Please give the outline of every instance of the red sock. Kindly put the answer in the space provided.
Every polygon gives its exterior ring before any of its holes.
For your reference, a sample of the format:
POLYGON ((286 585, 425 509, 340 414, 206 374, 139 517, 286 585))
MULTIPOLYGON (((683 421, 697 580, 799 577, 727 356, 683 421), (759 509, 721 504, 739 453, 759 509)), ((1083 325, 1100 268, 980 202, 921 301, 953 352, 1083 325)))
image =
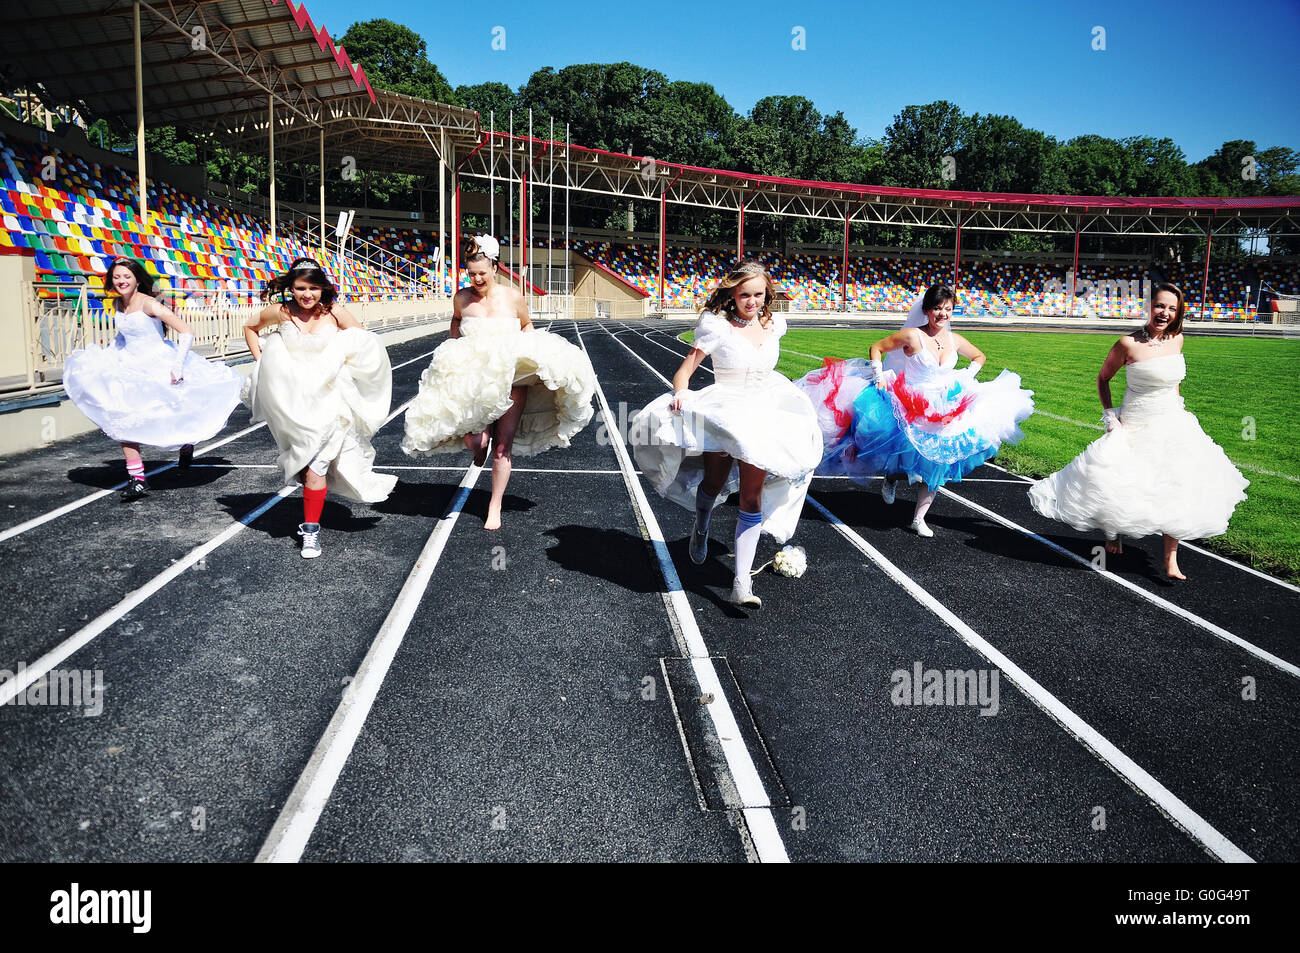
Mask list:
POLYGON ((315 489, 304 487, 303 498, 304 523, 319 523, 321 514, 327 493, 327 488, 315 489))

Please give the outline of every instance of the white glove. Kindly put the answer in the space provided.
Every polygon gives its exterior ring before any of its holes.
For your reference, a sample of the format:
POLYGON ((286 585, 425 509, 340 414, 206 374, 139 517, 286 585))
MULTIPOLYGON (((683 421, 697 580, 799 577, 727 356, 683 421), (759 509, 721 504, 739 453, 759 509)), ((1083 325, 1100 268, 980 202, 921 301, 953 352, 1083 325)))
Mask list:
POLYGON ((887 386, 881 360, 873 358, 870 362, 871 374, 870 380, 874 383, 877 388, 883 390, 887 386))
POLYGON ((1101 420, 1105 427, 1106 432, 1109 433, 1116 429, 1122 427, 1119 412, 1113 408, 1106 408, 1103 412, 1101 420))
POLYGON ((983 365, 983 361, 974 361, 968 366, 967 370, 972 380, 976 377, 983 365))
POLYGON ((171 372, 174 382, 178 383, 183 380, 183 367, 195 336, 190 333, 183 333, 179 337, 176 349, 176 353, 171 372))

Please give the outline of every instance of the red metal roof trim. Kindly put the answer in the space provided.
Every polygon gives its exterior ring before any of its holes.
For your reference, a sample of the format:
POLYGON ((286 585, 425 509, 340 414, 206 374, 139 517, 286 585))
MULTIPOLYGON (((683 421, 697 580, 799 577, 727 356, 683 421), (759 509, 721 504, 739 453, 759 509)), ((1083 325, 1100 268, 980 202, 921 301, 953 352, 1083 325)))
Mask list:
MULTIPOLYGON (((289 0, 283 0, 286 7, 290 12, 300 30, 310 30, 315 37, 320 49, 331 54, 341 69, 350 76, 359 88, 364 88, 372 103, 377 100, 363 68, 352 63, 345 49, 341 47, 336 47, 326 28, 316 26, 307 11, 304 3, 295 8, 289 0)), ((270 0, 272 7, 281 0, 270 0)))
MULTIPOLYGON (((657 165, 682 172, 686 171, 754 184, 843 192, 859 198, 916 198, 967 204, 973 207, 979 204, 1056 206, 1074 207, 1081 211, 1104 208, 1114 208, 1137 211, 1143 208, 1207 212, 1258 209, 1279 209, 1300 208, 1300 196, 1174 197, 1080 196, 922 189, 804 180, 696 166, 655 159, 657 165)), ((571 150, 642 163, 649 157, 640 157, 570 143, 571 150)), ((524 142, 541 143, 547 141, 516 134, 513 139, 524 142)), ((497 130, 495 134, 510 138, 508 134, 497 130)), ((550 144, 557 147, 565 145, 557 142, 550 144)))

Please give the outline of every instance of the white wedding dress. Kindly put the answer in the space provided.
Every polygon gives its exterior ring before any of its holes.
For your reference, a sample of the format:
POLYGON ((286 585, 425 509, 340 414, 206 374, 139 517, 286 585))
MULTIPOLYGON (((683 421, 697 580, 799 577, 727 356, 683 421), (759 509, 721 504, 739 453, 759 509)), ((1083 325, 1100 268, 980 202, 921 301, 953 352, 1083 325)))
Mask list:
POLYGON ((558 335, 537 328, 524 332, 516 314, 493 316, 467 316, 461 319, 461 337, 446 340, 438 347, 421 378, 419 392, 406 413, 402 451, 412 456, 463 451, 463 436, 484 431, 512 408, 511 389, 521 384, 528 387, 524 409, 513 440, 512 455, 531 456, 554 447, 565 447, 592 419, 596 376, 586 353, 558 335))
POLYGON ((163 323, 141 311, 115 314, 117 334, 112 346, 80 349, 69 355, 64 364, 63 385, 76 407, 115 441, 141 444, 171 450, 212 437, 220 431, 239 400, 242 375, 222 363, 210 362, 190 351, 182 367, 183 382, 173 385, 170 380, 177 353, 175 343, 165 340, 163 323))
POLYGON ((301 482, 301 472, 316 459, 332 460, 326 475, 328 491, 369 504, 385 499, 396 484, 396 476, 375 473, 371 438, 387 418, 391 402, 392 374, 387 352, 375 333, 359 328, 339 329, 332 319, 325 318, 316 332, 305 334, 289 319, 264 338, 262 354, 244 388, 243 400, 250 407, 253 422, 265 421, 280 450, 277 460, 287 483, 301 482))
MULTIPOLYGON (((751 343, 724 317, 704 311, 697 325, 692 346, 712 356, 715 384, 686 393, 680 414, 668 409, 674 395, 665 394, 648 404, 631 421, 629 437, 638 466, 657 492, 693 512, 696 504, 696 491, 703 477, 703 453, 721 451, 767 472, 762 494, 762 530, 784 543, 796 529, 813 472, 822 459, 822 438, 814 408, 808 397, 775 369, 780 353, 779 340, 788 328, 782 315, 773 314, 773 330, 759 347, 751 343)), ((733 466, 724 490, 718 494, 716 506, 739 488, 739 469, 733 466)))
POLYGON ((1245 488, 1250 485, 1218 445, 1205 434, 1194 415, 1186 411, 1177 387, 1186 375, 1186 362, 1181 352, 1131 364, 1126 366, 1127 386, 1119 412, 1121 426, 1097 439, 1063 469, 1034 484, 1029 493, 1031 504, 1041 514, 1082 530, 1100 530, 1109 538, 1163 533, 1180 540, 1206 538, 1224 534, 1236 505, 1246 499, 1245 488))

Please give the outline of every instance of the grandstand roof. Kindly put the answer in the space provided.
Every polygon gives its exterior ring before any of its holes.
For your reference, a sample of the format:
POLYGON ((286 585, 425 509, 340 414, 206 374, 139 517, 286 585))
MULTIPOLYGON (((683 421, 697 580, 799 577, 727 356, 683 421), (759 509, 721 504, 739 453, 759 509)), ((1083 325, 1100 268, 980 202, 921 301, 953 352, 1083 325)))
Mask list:
MULTIPOLYGON (((276 97, 276 159, 317 163, 322 129, 330 162, 351 155, 360 170, 434 173, 444 157, 468 177, 514 179, 530 167, 532 180, 549 186, 553 156, 557 186, 632 198, 731 210, 864 223, 971 229, 1157 235, 1192 233, 1234 234, 1265 228, 1281 234, 1300 234, 1300 197, 1135 197, 1046 195, 903 188, 801 180, 699 167, 485 130, 474 111, 371 88, 364 74, 302 8, 283 0, 141 0, 146 123, 173 124, 228 141, 247 151, 263 151, 268 134, 267 98, 276 97), (441 134, 448 134, 448 156, 441 155, 441 134)), ((103 116, 134 127, 134 54, 131 0, 5 0, 7 22, 0 34, 0 81, 37 91, 51 107, 74 102, 88 116, 103 116)))
POLYGON ((516 135, 512 138, 498 130, 466 157, 462 175, 505 178, 511 170, 534 166, 534 182, 546 186, 553 154, 558 177, 568 155, 572 188, 655 201, 666 192, 669 202, 733 211, 743 206, 751 212, 843 221, 846 214, 859 223, 952 227, 959 223, 969 229, 1062 232, 1084 231, 1134 235, 1162 235, 1186 232, 1232 234, 1255 228, 1280 228, 1285 232, 1300 232, 1300 196, 1220 197, 1135 197, 1050 195, 923 189, 801 180, 693 166, 579 146, 516 135))
MULTIPOLYGON (((264 126, 269 95, 285 110, 284 120, 312 125, 329 105, 357 97, 373 103, 376 97, 365 74, 306 12, 284 0, 141 0, 141 26, 146 124, 214 128, 219 121, 229 128, 259 120, 264 126)), ((133 129, 135 113, 133 4, 128 0, 5 0, 5 28, 0 31, 0 76, 11 87, 27 87, 41 96, 50 108, 73 103, 87 116, 118 120, 133 129)))

